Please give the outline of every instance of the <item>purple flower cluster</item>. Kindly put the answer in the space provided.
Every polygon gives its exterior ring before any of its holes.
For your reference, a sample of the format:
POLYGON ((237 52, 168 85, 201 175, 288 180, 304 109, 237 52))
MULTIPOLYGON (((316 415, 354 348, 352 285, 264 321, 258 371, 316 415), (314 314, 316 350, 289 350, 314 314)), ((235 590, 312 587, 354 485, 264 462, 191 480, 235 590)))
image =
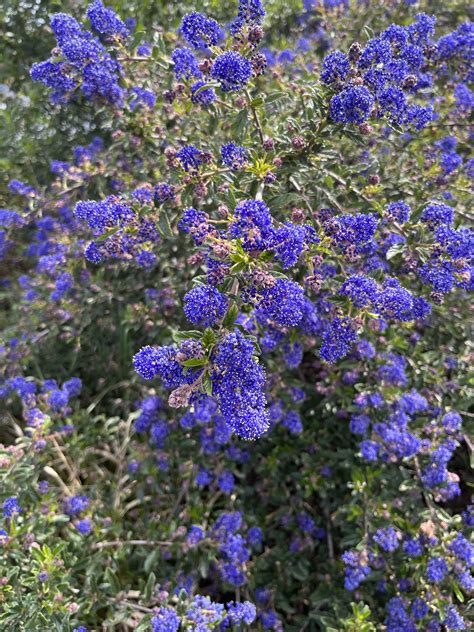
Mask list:
POLYGON ((211 70, 211 74, 212 78, 219 82, 223 92, 233 92, 244 88, 249 81, 253 73, 252 63, 240 54, 234 51, 227 51, 216 57, 211 70))
POLYGON ((172 60, 174 64, 174 71, 177 80, 195 78, 201 79, 202 74, 199 68, 199 63, 193 52, 187 48, 176 48, 172 54, 172 60))
POLYGON ((238 15, 232 22, 230 26, 230 31, 235 37, 245 26, 252 27, 260 26, 263 22, 265 15, 265 10, 261 1, 262 0, 239 0, 238 15))
POLYGON ((127 260, 135 258, 138 264, 146 268, 152 268, 156 261, 156 256, 152 250, 162 240, 154 223, 149 219, 139 216, 133 209, 139 201, 149 202, 153 196, 153 191, 149 189, 141 190, 136 189, 130 196, 129 200, 115 196, 110 196, 101 201, 87 201, 77 203, 74 213, 77 219, 90 227, 97 238, 88 245, 85 251, 85 258, 94 263, 98 263, 108 257, 121 258, 127 260))
MULTIPOLYGON (((51 27, 55 35, 62 59, 58 61, 54 58, 33 65, 31 71, 32 79, 43 83, 52 90, 51 99, 55 102, 64 102, 75 97, 79 90, 89 100, 103 101, 113 105, 121 106, 124 99, 124 92, 119 83, 122 72, 121 65, 106 50, 97 37, 87 30, 71 16, 60 13, 54 15, 51 20, 51 27)), ((128 32, 124 24, 110 9, 105 9, 99 0, 96 0, 89 8, 89 15, 93 28, 103 36, 125 37, 128 32)))
POLYGON ((196 49, 205 49, 211 46, 216 46, 223 37, 223 31, 217 22, 211 18, 209 18, 202 14, 197 12, 193 12, 183 17, 179 30, 188 44, 196 49))
POLYGON ((229 143, 221 146, 221 159, 223 164, 228 167, 235 171, 242 168, 247 164, 248 160, 248 150, 244 147, 238 146, 234 143, 229 143))
POLYGON ((112 9, 104 7, 103 3, 99 0, 95 0, 89 5, 87 14, 94 32, 107 40, 111 38, 125 39, 130 35, 130 31, 124 23, 115 13, 112 9))
POLYGON ((419 13, 415 18, 415 22, 407 27, 391 24, 379 37, 371 38, 363 49, 358 44, 354 44, 347 55, 340 51, 334 51, 325 57, 320 79, 337 91, 330 102, 330 116, 335 122, 361 124, 371 118, 386 118, 393 123, 413 127, 419 130, 432 120, 433 114, 431 106, 423 106, 409 101, 410 91, 418 84, 422 66, 427 62, 424 49, 434 31, 435 20, 419 13))
POLYGON ((267 431, 269 427, 268 413, 266 409, 266 400, 263 390, 265 379, 265 373, 253 357, 255 352, 252 342, 244 337, 240 332, 236 331, 227 335, 215 349, 212 359, 211 381, 213 385, 213 394, 218 402, 220 410, 227 423, 237 435, 246 440, 256 439, 267 431))
POLYGON ((184 300, 184 312, 188 319, 193 323, 207 327, 215 325, 218 321, 222 319, 227 309, 228 303, 228 299, 214 287, 207 285, 199 285, 185 295, 184 300))

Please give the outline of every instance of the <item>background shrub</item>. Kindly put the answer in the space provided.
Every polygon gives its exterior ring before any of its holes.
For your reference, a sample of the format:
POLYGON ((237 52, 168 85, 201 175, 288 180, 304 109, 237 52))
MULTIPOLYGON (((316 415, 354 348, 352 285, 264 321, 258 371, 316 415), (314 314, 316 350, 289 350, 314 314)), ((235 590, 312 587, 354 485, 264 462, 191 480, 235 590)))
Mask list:
POLYGON ((467 630, 472 613, 471 478, 469 299, 472 266, 471 195, 472 25, 465 2, 318 2, 242 0, 238 3, 112 3, 91 3, 5 3, 1 202, 0 219, 2 334, 0 457, 2 521, 0 528, 0 620, 5 630, 316 630, 467 630))

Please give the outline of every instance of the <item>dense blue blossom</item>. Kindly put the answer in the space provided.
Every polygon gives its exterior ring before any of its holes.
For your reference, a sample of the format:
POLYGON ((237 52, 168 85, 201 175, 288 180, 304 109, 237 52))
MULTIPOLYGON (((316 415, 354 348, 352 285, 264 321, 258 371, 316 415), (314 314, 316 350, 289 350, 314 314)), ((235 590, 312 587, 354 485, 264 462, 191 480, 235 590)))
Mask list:
POLYGON ((209 107, 216 99, 216 95, 214 89, 209 87, 205 88, 203 87, 207 85, 204 81, 197 81, 191 85, 191 101, 195 104, 199 104, 205 107, 209 107))
POLYGON ((273 219, 267 206, 263 201, 251 200, 240 201, 234 212, 234 217, 229 229, 229 235, 233 238, 239 238, 243 239, 243 248, 248 251, 267 248, 274 234, 273 223, 273 219))
POLYGON ((357 339, 357 333, 355 332, 353 323, 347 318, 345 319, 335 318, 328 326, 323 336, 323 341, 320 353, 321 358, 331 364, 348 354, 353 344, 357 339))
POLYGON ((441 154, 440 159, 440 164, 441 168, 445 174, 449 175, 457 169, 462 165, 462 158, 459 154, 454 151, 449 151, 441 154))
POLYGON ((200 244, 209 231, 209 225, 207 222, 207 216, 203 211, 199 211, 191 207, 184 210, 184 211, 178 225, 181 230, 192 235, 196 243, 200 244))
POLYGON ((152 632, 177 632, 179 628, 180 624, 180 620, 178 616, 175 611, 171 608, 165 607, 160 607, 157 613, 153 616, 151 620, 152 632))
POLYGON ((134 110, 140 107, 146 106, 148 109, 153 110, 155 106, 156 102, 156 95, 153 91, 146 89, 138 87, 134 87, 132 90, 133 97, 130 103, 130 108, 134 110))
POLYGON ((219 404, 220 410, 226 421, 237 435, 245 439, 255 439, 267 431, 269 427, 268 413, 265 408, 266 400, 263 390, 265 375, 263 370, 253 358, 254 350, 253 344, 238 331, 227 335, 221 343, 217 346, 213 355, 211 379, 213 383, 213 393, 219 404))
POLYGON ((319 239, 312 227, 307 225, 302 226, 294 224, 290 222, 287 222, 274 232, 271 247, 275 254, 275 258, 281 262, 283 270, 291 267, 297 263, 300 256, 305 249, 309 248, 310 245, 319 243, 319 239))
POLYGON ((386 211, 387 215, 392 219, 402 224, 408 221, 410 217, 411 209, 409 205, 402 201, 401 201, 391 203, 387 206, 386 211))
POLYGON ((462 112, 469 113, 474 109, 474 92, 464 83, 460 83, 455 87, 454 93, 456 100, 456 105, 458 109, 462 112))
POLYGON ((434 583, 438 583, 442 581, 448 571, 448 566, 446 562, 443 558, 439 557, 435 557, 430 559, 428 563, 426 572, 428 581, 434 583))
POLYGON ((361 442, 360 447, 362 457, 369 462, 376 461, 378 458, 381 446, 376 442, 369 440, 361 442))
POLYGON ((212 78, 219 82, 223 91, 228 92, 240 90, 248 83, 252 75, 252 65, 250 61, 238 53, 233 51, 229 51, 221 54, 215 60, 211 70, 212 78))
POLYGON ((229 143, 221 146, 221 160, 223 164, 233 170, 237 170, 242 168, 247 163, 248 159, 248 150, 244 147, 238 146, 234 143, 229 143))
POLYGON ((466 629, 464 621, 457 610, 454 606, 451 605, 447 607, 443 623, 448 630, 462 630, 466 629))
POLYGON ((301 321, 303 316, 304 300, 303 288, 295 282, 283 279, 278 279, 271 287, 265 288, 262 292, 262 298, 257 307, 271 320, 274 320, 277 324, 285 326, 296 326, 301 321))
POLYGON ((4 209, 0 209, 0 227, 6 228, 13 227, 18 227, 25 223, 25 221, 17 212, 4 209))
MULTIPOLYGON (((356 34, 336 31, 355 17, 348 0, 304 0, 305 11, 295 22, 300 39, 282 50, 258 52, 265 12, 261 0, 240 0, 227 37, 217 21, 195 12, 183 17, 169 65, 167 48, 174 38, 155 33, 153 44, 140 43, 133 19, 122 20, 99 0, 92 0, 85 25, 62 13, 50 19, 57 44, 48 60, 32 66, 31 76, 48 87, 56 104, 84 97, 98 108, 82 132, 104 123, 108 146, 98 139, 50 162, 50 186, 38 173, 38 189, 13 179, 8 186, 18 210, 0 209, 0 252, 7 274, 1 282, 6 310, 0 395, 23 431, 17 445, 1 447, 0 466, 7 471, 0 545, 19 559, 29 554, 40 521, 47 521, 54 553, 55 529, 64 542, 56 563, 76 563, 67 548, 87 539, 99 557, 123 541, 130 550, 132 572, 146 559, 140 527, 150 523, 161 560, 147 584, 143 624, 158 632, 226 630, 248 626, 279 631, 307 617, 311 604, 297 612, 285 607, 276 582, 263 583, 276 562, 282 576, 310 582, 330 571, 345 542, 354 548, 342 554, 345 588, 355 592, 353 620, 370 611, 370 622, 390 632, 468 628, 451 602, 473 588, 473 547, 459 529, 474 523, 464 492, 462 458, 450 472, 450 461, 465 452, 462 418, 452 409, 463 392, 467 358, 461 340, 463 302, 472 283, 474 233, 462 225, 473 161, 469 159, 473 25, 467 22, 434 40, 435 18, 387 5, 382 13, 403 16, 403 25, 395 24, 343 52, 334 48, 356 34), (85 367, 91 356, 93 365, 82 395, 83 413, 70 401, 81 394, 80 378, 65 379, 71 366, 85 367), (132 336, 153 341, 133 356, 134 371, 150 384, 126 374, 132 368, 122 361, 132 336), (56 376, 35 360, 54 347, 57 330, 60 359, 56 376), (442 325, 437 353, 431 353, 444 302, 457 326, 442 325), (16 476, 29 491, 27 513, 18 506, 16 476), (177 329, 182 314, 201 331, 177 329), (259 606, 239 601, 249 585, 259 606), (80 428, 88 426, 100 442, 94 447, 80 428), (22 370, 44 371, 50 380, 22 374, 22 370), (235 593, 235 600, 223 605, 210 600, 235 593), (54 470, 43 468, 45 455, 55 455, 54 470), (259 80, 267 61, 273 68, 265 83, 259 80), (80 259, 85 248, 87 262, 105 262, 98 271, 80 259), (315 572, 309 558, 331 562, 315 572), (97 333, 94 345, 85 344, 86 329, 97 333), (44 475, 63 483, 59 488, 37 479, 44 475), (347 502, 338 507, 337 498, 348 484, 347 502), (278 482, 289 506, 279 508, 278 482), (443 529, 433 520, 443 504, 443 529), (436 119, 423 137, 414 133, 436 119), (93 192, 105 192, 97 202, 86 197, 93 192), (243 443, 263 436, 260 447, 243 443), (120 514, 121 534, 111 522, 120 514), (122 384, 129 395, 109 390, 122 384), (95 460, 93 475, 83 467, 95 460), (284 609, 281 622, 273 607, 284 609), (206 589, 212 597, 194 595, 206 589)), ((61 573, 45 562, 33 568, 32 585, 54 596, 61 573)), ((76 626, 75 604, 66 593, 54 608, 76 626)), ((94 609, 87 609, 87 620, 94 626, 94 609)))
POLYGON ((87 13, 92 27, 95 32, 102 36, 116 36, 121 38, 125 38, 129 35, 129 31, 124 23, 115 13, 112 9, 104 7, 103 3, 99 0, 95 0, 89 5, 87 13))
MULTIPOLYGON (((219 622, 224 614, 224 606, 220 604, 212 602, 209 597, 196 596, 186 613, 186 619, 197 630, 201 630, 210 629, 211 624, 219 622)), ((172 628, 168 630, 171 632, 172 628)))
POLYGON ((370 574, 371 570, 367 563, 368 561, 354 551, 347 551, 342 554, 341 558, 345 566, 345 578, 344 585, 347 590, 355 590, 366 577, 370 574))
POLYGON ((187 542, 189 546, 196 546, 205 536, 204 532, 201 527, 196 525, 192 525, 188 533, 187 538, 187 542))
POLYGON ((364 435, 367 430, 370 424, 370 418, 366 415, 352 415, 350 422, 350 429, 352 433, 364 435))
POLYGON ((453 411, 454 412, 449 412, 444 415, 442 419, 442 423, 444 427, 448 433, 453 433, 457 432, 461 429, 462 421, 461 417, 458 413, 453 411))
POLYGON ((4 518, 10 518, 16 513, 20 513, 22 510, 16 497, 9 497, 3 502, 2 509, 2 513, 4 518))
POLYGON ((340 51, 334 51, 324 58, 321 76, 322 81, 327 84, 330 84, 337 81, 345 80, 348 76, 350 69, 350 62, 346 55, 340 51))
POLYGON ((75 212, 76 217, 81 221, 86 222, 96 233, 101 233, 117 224, 126 225, 133 217, 133 212, 128 206, 115 196, 108 196, 105 200, 96 202, 94 201, 88 201, 80 202, 76 205, 75 212))
POLYGON ((183 370, 180 364, 176 360, 176 351, 172 346, 156 347, 146 346, 139 351, 134 357, 133 361, 136 372, 145 379, 150 380, 159 375, 164 384, 165 388, 175 388, 183 382, 183 370))
MULTIPOLYGON (((53 90, 51 97, 54 102, 65 101, 73 97, 78 87, 89 100, 103 100, 116 106, 123 103, 124 91, 119 84, 122 69, 119 63, 110 56, 98 39, 88 32, 73 18, 64 14, 57 14, 51 18, 51 26, 56 36, 65 61, 50 60, 34 64, 31 70, 32 79, 43 83, 53 90)), ((98 0, 90 6, 92 18, 99 31, 105 34, 113 31, 117 35, 124 36, 128 32, 124 25, 110 9, 105 9, 98 0)))
POLYGON ((368 241, 374 236, 378 223, 374 214, 357 214, 355 215, 347 215, 337 216, 326 225, 326 233, 334 237, 337 243, 343 246, 349 244, 358 245, 368 241))
POLYGON ((92 523, 90 519, 86 518, 85 519, 79 520, 75 525, 76 529, 78 530, 80 534, 85 536, 90 534, 92 530, 92 523))
POLYGON ((398 548, 399 544, 398 534, 396 530, 392 527, 388 527, 384 529, 378 529, 375 533, 373 537, 374 541, 386 552, 392 552, 398 548))
POLYGON ((207 285, 198 285, 185 295, 184 300, 184 311, 188 319, 195 324, 206 326, 211 326, 216 324, 225 314, 228 304, 228 299, 214 287, 207 285))
POLYGON ((420 217, 421 221, 426 223, 432 230, 443 225, 450 226, 453 224, 454 218, 454 209, 448 205, 442 204, 429 204, 423 211, 420 217))
POLYGON ((290 368, 297 368, 300 364, 302 360, 303 354, 303 348, 299 342, 294 342, 293 344, 289 343, 284 345, 282 349, 284 356, 285 364, 290 368))
POLYGON ((376 282, 372 279, 363 275, 356 275, 350 277, 344 282, 339 291, 339 293, 349 297, 354 305, 357 307, 363 307, 372 302, 376 298, 378 290, 376 282))
POLYGON ((261 24, 265 15, 265 10, 261 1, 262 0, 239 0, 238 15, 232 22, 230 26, 230 30, 233 35, 236 35, 245 25, 254 26, 262 25, 261 24))
POLYGON ((159 183, 154 187, 153 196, 154 200, 156 204, 162 204, 169 200, 173 200, 175 196, 174 186, 166 183, 159 183))
POLYGON ((423 546, 420 541, 412 538, 408 538, 403 545, 403 550, 411 557, 419 557, 423 554, 424 550, 423 546))
POLYGON ((179 160, 184 170, 188 172, 191 171, 196 171, 202 163, 202 152, 198 149, 192 145, 188 145, 180 149, 176 154, 176 156, 179 160))
POLYGON ((458 534, 455 538, 449 545, 449 550, 459 559, 465 562, 468 567, 471 567, 474 563, 474 547, 462 534, 458 534))
POLYGON ((433 289, 437 292, 443 293, 447 293, 451 291, 456 281, 454 274, 455 270, 452 263, 448 261, 444 261, 442 262, 438 262, 426 263, 418 269, 418 274, 423 283, 432 285, 433 289))
POLYGON ((367 120, 371 114, 375 101, 369 90, 363 86, 352 86, 345 89, 333 97, 330 104, 330 115, 335 122, 342 123, 353 123, 360 124, 367 120))
POLYGON ((303 425, 299 414, 295 411, 288 411, 284 416, 281 422, 282 426, 288 429, 291 434, 300 434, 303 430, 303 425))
POLYGON ((246 601, 244 602, 230 602, 226 604, 227 612, 227 616, 223 624, 224 630, 228 622, 230 625, 238 625, 239 623, 243 623, 249 626, 256 619, 256 607, 250 602, 246 601))
POLYGON ((199 63, 193 52, 187 48, 176 48, 173 52, 171 57, 174 64, 175 75, 177 80, 184 79, 189 79, 192 77, 199 79, 202 77, 202 73, 199 68, 199 63))
POLYGON ((407 610, 407 603, 403 597, 394 597, 388 602, 387 607, 388 615, 386 620, 387 632, 416 632, 416 626, 413 617, 410 616, 407 610))
POLYGON ((217 22, 211 18, 209 18, 202 14, 197 12, 193 12, 184 16, 180 25, 179 30, 188 44, 197 49, 205 49, 209 46, 213 46, 217 45, 224 35, 223 31, 217 22))
POLYGON ((84 511, 89 507, 90 503, 89 499, 83 495, 75 495, 77 496, 70 497, 64 500, 64 509, 67 514, 74 516, 84 511))

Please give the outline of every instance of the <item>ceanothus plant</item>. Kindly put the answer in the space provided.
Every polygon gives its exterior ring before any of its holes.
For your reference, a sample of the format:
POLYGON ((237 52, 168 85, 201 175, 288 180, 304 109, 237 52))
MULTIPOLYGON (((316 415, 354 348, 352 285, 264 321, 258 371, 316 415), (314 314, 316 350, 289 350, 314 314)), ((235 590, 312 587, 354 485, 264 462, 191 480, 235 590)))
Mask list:
POLYGON ((453 16, 413 11, 412 2, 368 3, 373 11, 370 33, 360 41, 365 16, 356 2, 305 2, 289 22, 282 51, 280 26, 273 27, 260 0, 243 0, 222 20, 198 7, 184 15, 175 29, 142 33, 99 0, 94 0, 83 23, 62 12, 50 18, 56 44, 49 59, 33 64, 30 78, 43 86, 55 108, 95 109, 100 115, 102 134, 74 148, 70 162, 51 160, 51 181, 39 186, 11 179, 6 209, 0 210, 0 253, 7 272, 3 283, 7 305, 0 390, 11 429, 0 450, 3 522, 0 600, 7 606, 0 619, 4 626, 83 631, 104 628, 177 632, 181 630, 351 630, 401 632, 468 629, 474 555, 467 533, 474 521, 464 477, 472 444, 462 418, 468 417, 466 322, 472 285, 473 234, 468 224, 473 173, 468 122, 472 107, 472 24, 453 16))

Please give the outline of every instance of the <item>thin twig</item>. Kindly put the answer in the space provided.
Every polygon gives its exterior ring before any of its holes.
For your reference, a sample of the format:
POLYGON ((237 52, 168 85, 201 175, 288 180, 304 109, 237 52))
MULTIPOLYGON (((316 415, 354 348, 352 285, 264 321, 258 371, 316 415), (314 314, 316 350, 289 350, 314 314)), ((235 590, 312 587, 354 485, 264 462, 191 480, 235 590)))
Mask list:
POLYGON ((56 452, 57 453, 69 474, 71 479, 75 486, 79 488, 81 487, 81 483, 73 466, 69 461, 63 452, 59 444, 54 436, 51 436, 51 440, 56 452))
POLYGON ((263 131, 258 115, 257 111, 251 103, 252 101, 251 96, 247 89, 245 91, 246 96, 248 100, 248 104, 252 112, 253 117, 258 133, 260 140, 263 146, 264 140, 264 135, 263 131))
POLYGON ((91 548, 94 550, 100 550, 105 548, 109 548, 125 546, 129 545, 134 546, 170 546, 174 543, 170 541, 163 541, 141 540, 117 540, 115 541, 110 541, 100 542, 93 544, 91 548))

